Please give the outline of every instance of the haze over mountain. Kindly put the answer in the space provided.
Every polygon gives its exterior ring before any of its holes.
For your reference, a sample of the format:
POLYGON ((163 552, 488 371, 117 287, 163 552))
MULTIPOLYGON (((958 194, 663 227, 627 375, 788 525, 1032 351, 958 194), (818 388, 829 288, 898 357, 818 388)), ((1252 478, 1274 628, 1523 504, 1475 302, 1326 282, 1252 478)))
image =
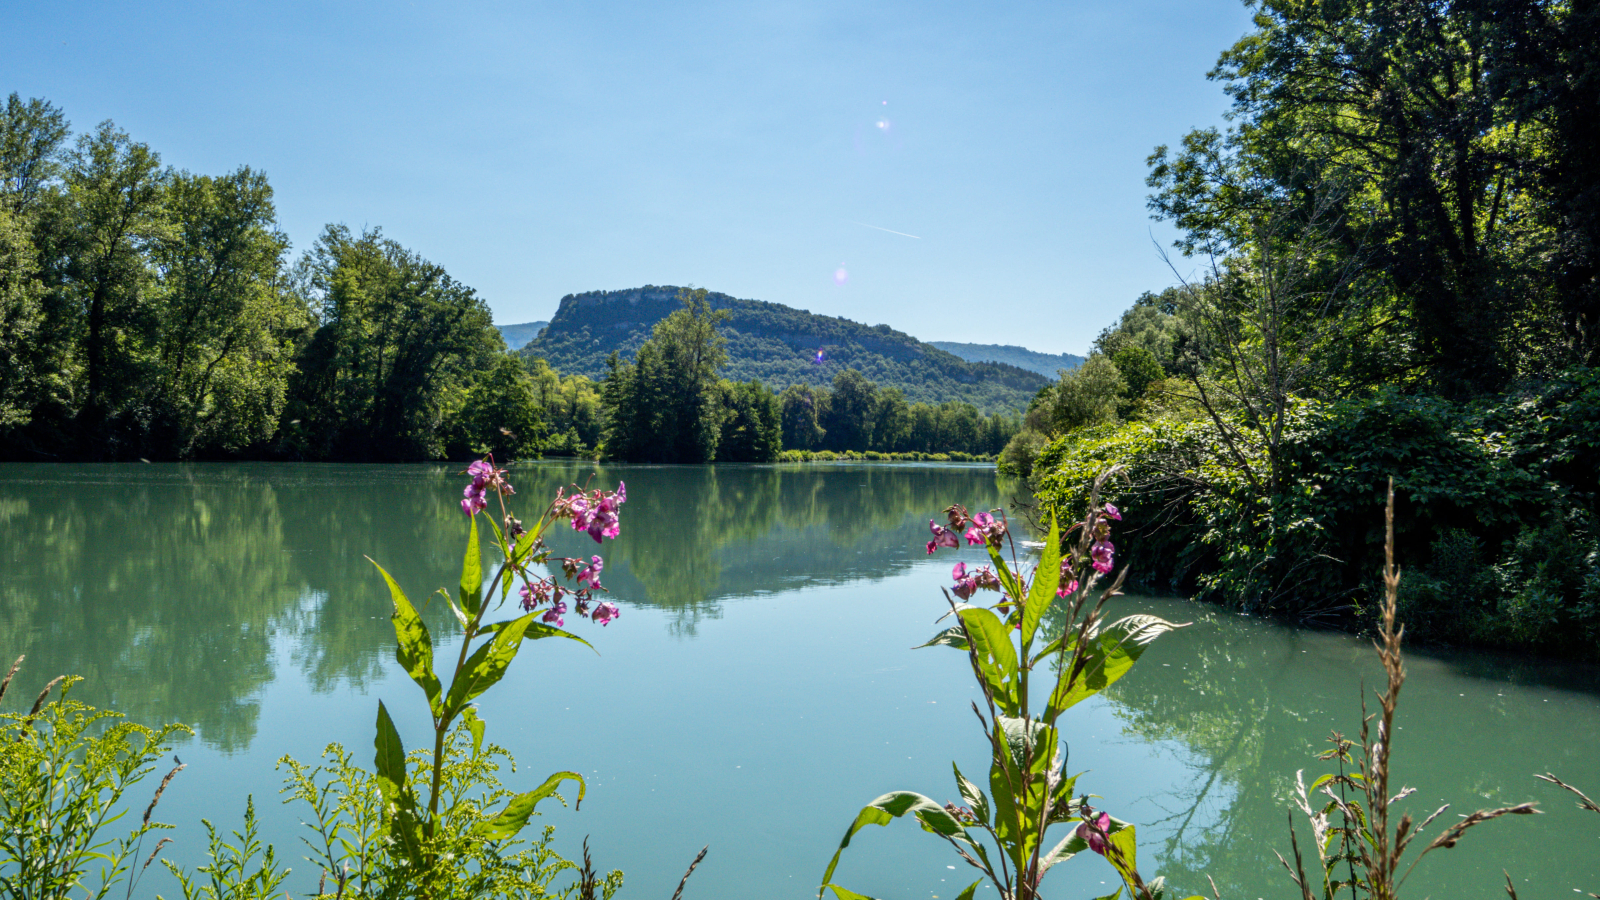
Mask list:
POLYGON ((521 349, 532 340, 550 324, 546 320, 526 323, 502 325, 496 326, 505 341, 508 349, 514 351, 521 349))
POLYGON ((1085 358, 1072 354, 1052 354, 1035 351, 1015 345, 981 344, 945 341, 929 341, 930 344, 971 362, 991 362, 1004 363, 1041 374, 1053 380, 1060 370, 1071 370, 1082 364, 1085 358))
MULTIPOLYGON (((727 339, 728 363, 722 376, 736 380, 758 379, 776 391, 793 384, 829 385, 838 372, 853 367, 882 388, 898 387, 910 402, 967 401, 984 411, 1021 410, 1048 379, 1035 372, 1002 363, 971 362, 883 324, 870 326, 842 318, 817 315, 780 304, 709 293, 712 307, 731 313, 718 328, 727 339)), ((655 323, 681 306, 678 287, 648 285, 638 289, 588 292, 564 297, 546 329, 520 351, 525 355, 542 357, 558 372, 604 377, 606 358, 614 351, 628 359, 649 336, 655 323)))

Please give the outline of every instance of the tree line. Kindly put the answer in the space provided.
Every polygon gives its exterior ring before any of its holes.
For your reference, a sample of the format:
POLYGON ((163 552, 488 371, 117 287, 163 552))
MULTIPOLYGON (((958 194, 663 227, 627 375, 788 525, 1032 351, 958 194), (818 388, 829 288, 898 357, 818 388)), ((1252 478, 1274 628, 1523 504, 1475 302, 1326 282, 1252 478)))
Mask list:
POLYGON ((58 106, 12 93, 0 111, 0 459, 219 459, 397 460, 607 453, 615 458, 654 461, 770 460, 784 447, 853 450, 997 452, 1009 436, 1005 417, 982 417, 970 403, 907 404, 897 391, 880 391, 851 370, 836 378, 834 390, 810 389, 780 399, 757 382, 733 383, 718 377, 728 359, 702 290, 697 308, 662 323, 633 361, 613 364, 603 383, 554 371, 543 359, 507 354, 485 300, 442 268, 375 229, 328 225, 307 250, 292 257, 267 176, 246 166, 219 176, 164 167, 158 153, 108 122, 75 136, 58 106), (784 433, 785 410, 796 430, 784 433))
POLYGON ((712 308, 704 289, 681 292, 682 307, 658 322, 631 361, 611 353, 601 395, 605 425, 604 452, 614 458, 640 462, 771 461, 784 449, 904 453, 959 452, 976 455, 998 454, 1019 426, 1016 417, 995 414, 985 417, 970 403, 908 404, 898 388, 880 389, 853 368, 835 375, 832 390, 793 384, 778 395, 756 380, 737 382, 718 377, 727 362, 726 342, 716 325, 729 313, 712 308))

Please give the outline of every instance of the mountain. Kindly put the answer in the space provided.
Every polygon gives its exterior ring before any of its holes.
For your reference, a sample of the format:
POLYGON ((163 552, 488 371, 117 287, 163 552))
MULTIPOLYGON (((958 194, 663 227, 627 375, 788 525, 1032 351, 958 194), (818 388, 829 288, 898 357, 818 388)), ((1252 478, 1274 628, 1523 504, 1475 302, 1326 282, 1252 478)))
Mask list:
MULTIPOLYGON (((838 372, 853 367, 883 388, 898 387, 909 402, 967 401, 985 412, 1022 409, 1048 380, 1034 372, 1006 364, 973 363, 882 324, 870 326, 842 318, 817 315, 780 304, 709 293, 711 305, 732 314, 718 328, 727 339, 729 362, 722 375, 735 380, 759 379, 775 391, 793 384, 828 386, 838 372)), ((606 356, 615 351, 629 358, 648 337, 654 324, 681 306, 678 287, 651 285, 630 290, 590 292, 563 297, 548 327, 520 352, 544 358, 559 373, 604 377, 606 356)))
POLYGON ((514 351, 519 350, 532 340, 549 325, 549 322, 540 321, 527 323, 496 326, 505 341, 508 349, 514 351))
POLYGON ((1059 370, 1076 368, 1084 362, 1084 357, 1071 354, 1051 354, 1034 351, 1018 346, 1010 345, 978 344, 932 340, 930 344, 971 362, 993 362, 1007 364, 1043 375, 1054 380, 1059 370))

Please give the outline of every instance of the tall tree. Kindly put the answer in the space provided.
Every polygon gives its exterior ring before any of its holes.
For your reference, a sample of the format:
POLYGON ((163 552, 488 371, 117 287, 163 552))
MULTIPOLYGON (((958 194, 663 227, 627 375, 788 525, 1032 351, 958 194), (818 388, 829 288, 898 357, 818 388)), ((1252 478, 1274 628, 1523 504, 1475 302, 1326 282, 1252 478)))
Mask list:
POLYGON ((869 448, 878 391, 876 386, 855 369, 846 369, 835 375, 830 394, 827 417, 824 423, 826 434, 826 445, 833 450, 864 450, 869 448))
POLYGON ((129 420, 143 411, 132 407, 146 378, 153 317, 153 293, 160 283, 149 255, 169 234, 163 203, 168 179, 157 154, 107 121, 79 139, 65 170, 65 192, 55 232, 59 276, 60 308, 78 313, 69 317, 75 332, 81 327, 82 390, 79 411, 80 440, 101 453, 118 454, 122 436, 139 426, 129 420))
POLYGON ((605 443, 607 455, 630 461, 690 463, 709 462, 716 456, 723 416, 722 397, 716 373, 726 364, 725 339, 715 328, 727 313, 712 309, 704 290, 683 290, 679 297, 683 306, 655 324, 651 337, 641 346, 632 362, 623 362, 613 353, 602 395, 607 421, 605 443))
POLYGON ((485 302, 470 288, 451 278, 446 271, 372 229, 356 235, 343 225, 329 225, 299 267, 301 288, 320 321, 315 334, 301 354, 285 437, 290 449, 313 456, 364 459, 435 458, 443 453, 444 402, 451 390, 467 386, 477 373, 490 367, 503 345, 485 302))
POLYGON ((180 173, 171 178, 165 203, 172 234, 152 252, 164 287, 155 309, 155 371, 150 387, 155 446, 165 454, 184 456, 194 453, 231 452, 267 442, 274 434, 286 399, 296 335, 309 327, 309 312, 287 288, 282 270, 289 240, 277 227, 271 189, 264 174, 245 168, 218 178, 180 173))

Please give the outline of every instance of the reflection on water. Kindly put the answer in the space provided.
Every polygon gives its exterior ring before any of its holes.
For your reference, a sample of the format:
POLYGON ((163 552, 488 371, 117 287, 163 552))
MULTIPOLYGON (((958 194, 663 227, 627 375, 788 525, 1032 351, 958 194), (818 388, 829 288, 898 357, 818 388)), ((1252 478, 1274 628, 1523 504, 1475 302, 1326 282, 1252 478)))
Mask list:
MULTIPOLYGON (((592 780, 582 813, 551 812, 565 851, 593 833, 604 865, 623 867, 639 895, 671 889, 695 850, 712 845, 695 897, 814 896, 814 880, 859 805, 887 789, 946 789, 952 761, 981 770, 986 749, 964 706, 973 689, 960 653, 908 649, 933 634, 951 561, 978 561, 976 549, 925 557, 926 520, 949 502, 1002 506, 1013 489, 980 467, 855 465, 784 467, 612 467, 547 462, 514 470, 523 517, 564 482, 629 483, 621 539, 602 548, 564 528, 552 540, 558 554, 606 554, 608 584, 625 613, 596 643, 603 654, 526 653, 486 702, 491 739, 504 742, 534 772, 580 767, 592 780)), ((309 759, 330 737, 367 746, 377 695, 392 700, 407 735, 414 688, 394 671, 388 597, 364 556, 381 561, 416 599, 454 578, 464 537, 459 474, 444 466, 267 465, 0 467, 0 655, 29 654, 25 687, 62 672, 87 676, 79 697, 146 720, 195 724, 202 744, 166 802, 173 821, 234 820, 247 790, 261 803, 278 785, 270 762, 284 751, 309 759)), ((1286 815, 1296 770, 1320 773, 1315 757, 1330 729, 1359 730, 1359 684, 1381 678, 1365 641, 1241 618, 1180 601, 1124 597, 1116 605, 1196 624, 1161 640, 1106 697, 1081 704, 1064 722, 1074 765, 1109 807, 1138 823, 1149 865, 1187 894, 1209 892, 1209 874, 1229 899, 1293 895, 1272 851, 1287 849, 1286 815)), ((1418 788, 1410 811, 1419 818, 1448 801, 1451 813, 1536 798, 1546 815, 1488 824, 1418 868, 1406 890, 1416 896, 1497 896, 1503 867, 1534 897, 1600 887, 1600 820, 1529 777, 1544 770, 1600 792, 1600 677, 1595 670, 1479 655, 1411 654, 1396 743, 1398 780, 1418 788)), ((845 882, 878 896, 953 896, 944 848, 911 828, 863 834, 845 882)), ((1091 858, 1052 871, 1052 896, 1097 896, 1109 871, 1091 858)), ((441 643, 451 642, 455 621, 436 604, 425 613, 441 643)), ((292 813, 262 805, 276 832, 293 834, 292 813)), ((191 830, 176 853, 201 846, 191 830)))
MULTIPOLYGON (((386 596, 365 555, 381 563, 417 598, 458 570, 465 520, 453 499, 464 479, 450 466, 246 465, 0 466, 0 542, 7 568, 0 590, 0 654, 27 653, 31 674, 67 672, 86 676, 80 698, 124 711, 137 720, 186 721, 212 746, 243 750, 255 734, 260 692, 273 680, 273 639, 288 639, 293 661, 316 691, 364 685, 383 669, 393 643, 386 596)), ((992 474, 978 468, 902 466, 710 467, 607 467, 555 461, 515 468, 516 510, 529 520, 565 484, 631 482, 623 520, 626 539, 599 547, 582 535, 558 528, 551 539, 558 555, 605 554, 607 585, 626 606, 648 604, 673 611, 672 632, 692 636, 700 619, 720 617, 722 599, 796 586, 891 576, 916 557, 903 536, 907 522, 928 515, 929 498, 961 496, 995 506, 1003 500, 992 474)), ((429 625, 441 638, 455 633, 454 619, 435 603, 429 625)))
MULTIPOLYGON (((1171 741, 1185 748, 1189 773, 1184 783, 1152 802, 1153 813, 1142 820, 1163 832, 1164 874, 1187 889, 1203 890, 1209 873, 1226 896, 1256 896, 1267 873, 1285 884, 1274 850, 1288 852, 1286 812, 1298 769, 1308 782, 1332 768, 1316 759, 1333 729, 1358 739, 1361 719, 1359 684, 1381 687, 1384 677, 1369 643, 1345 635, 1307 632, 1169 601, 1128 598, 1122 605, 1197 621, 1195 626, 1163 638, 1141 663, 1140 678, 1126 678, 1108 692, 1129 732, 1146 741, 1171 741)), ((1441 851, 1418 866, 1410 888, 1417 896, 1493 896, 1503 889, 1503 867, 1520 880, 1540 877, 1563 892, 1600 884, 1600 816, 1583 813, 1532 774, 1553 771, 1565 780, 1600 787, 1600 671, 1590 667, 1472 654, 1442 654, 1419 650, 1407 655, 1408 678, 1399 707, 1393 782, 1418 789, 1400 808, 1420 821, 1445 802, 1452 805, 1415 847, 1419 849, 1456 815, 1535 799, 1547 812, 1537 820, 1515 818, 1487 824, 1470 833, 1454 852, 1441 851)), ((1305 819, 1296 820, 1302 848, 1311 853, 1305 819)))

